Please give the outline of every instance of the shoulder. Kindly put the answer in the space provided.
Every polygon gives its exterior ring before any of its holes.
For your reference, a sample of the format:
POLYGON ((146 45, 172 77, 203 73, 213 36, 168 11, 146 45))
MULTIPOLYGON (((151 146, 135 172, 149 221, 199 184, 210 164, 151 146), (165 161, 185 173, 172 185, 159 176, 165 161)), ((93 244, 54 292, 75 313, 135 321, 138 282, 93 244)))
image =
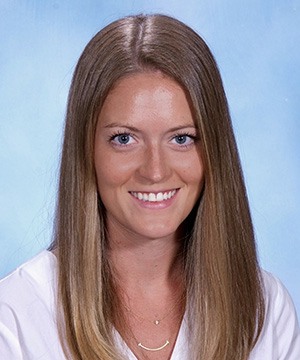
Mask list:
POLYGON ((24 357, 32 359, 64 359, 59 343, 56 326, 56 270, 57 266, 55 256, 48 251, 44 251, 18 268, 9 275, 0 281, 0 345, 1 353, 5 354, 4 358, 23 359, 24 357))
POLYGON ((262 271, 262 276, 264 292, 265 296, 266 308, 266 322, 271 320, 275 322, 282 321, 287 317, 294 320, 295 325, 297 322, 297 315, 295 309, 294 304, 290 295, 288 291, 281 281, 276 277, 272 274, 266 271, 262 271))
POLYGON ((22 317, 31 312, 34 314, 38 308, 42 306, 48 308, 52 307, 56 281, 56 258, 50 251, 43 251, 35 257, 21 266, 4 278, 0 280, 0 308, 1 322, 3 322, 7 315, 12 311, 18 318, 22 317))
POLYGON ((43 251, 32 259, 19 267, 14 271, 4 278, 0 280, 0 304, 9 303, 7 304, 16 305, 21 304, 26 301, 42 294, 46 297, 54 283, 54 280, 56 276, 56 258, 50 251, 43 251))
POLYGON ((262 270, 262 279, 265 298, 265 320, 262 332, 254 349, 253 350, 251 360, 264 358, 265 360, 282 359, 296 360, 300 359, 300 331, 297 316, 293 302, 287 290, 280 280, 270 273, 262 270))

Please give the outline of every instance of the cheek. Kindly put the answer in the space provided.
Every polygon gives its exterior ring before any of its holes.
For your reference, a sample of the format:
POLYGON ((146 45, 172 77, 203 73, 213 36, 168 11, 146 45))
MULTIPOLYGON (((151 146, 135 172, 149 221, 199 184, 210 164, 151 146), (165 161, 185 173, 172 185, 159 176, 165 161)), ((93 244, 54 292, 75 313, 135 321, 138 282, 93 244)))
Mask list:
POLYGON ((99 153, 95 155, 95 168, 98 186, 99 191, 102 186, 107 186, 114 187, 120 185, 128 180, 132 175, 135 171, 136 164, 136 160, 126 157, 121 156, 118 154, 111 154, 107 152, 99 150, 99 153))
POLYGON ((197 185, 202 186, 202 184, 204 180, 204 169, 203 164, 201 160, 198 155, 196 156, 190 157, 187 159, 182 159, 180 162, 180 171, 184 180, 188 183, 197 185))

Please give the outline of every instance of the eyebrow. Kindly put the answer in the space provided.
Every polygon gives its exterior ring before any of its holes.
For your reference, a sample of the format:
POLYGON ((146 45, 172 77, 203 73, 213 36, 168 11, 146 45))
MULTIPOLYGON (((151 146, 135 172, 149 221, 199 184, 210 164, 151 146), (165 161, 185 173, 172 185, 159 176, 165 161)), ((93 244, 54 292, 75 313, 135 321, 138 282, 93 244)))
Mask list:
MULTIPOLYGON (((112 123, 105 125, 104 128, 114 128, 119 127, 128 129, 131 131, 138 132, 142 131, 141 130, 135 127, 130 125, 131 124, 125 124, 112 123)), ((168 132, 172 132, 177 131, 184 129, 197 129, 195 125, 188 124, 185 124, 172 128, 169 129, 168 132)))
POLYGON ((132 131, 139 132, 140 130, 135 127, 132 126, 128 124, 121 124, 115 123, 112 123, 105 125, 104 128, 114 128, 119 127, 128 129, 132 131))

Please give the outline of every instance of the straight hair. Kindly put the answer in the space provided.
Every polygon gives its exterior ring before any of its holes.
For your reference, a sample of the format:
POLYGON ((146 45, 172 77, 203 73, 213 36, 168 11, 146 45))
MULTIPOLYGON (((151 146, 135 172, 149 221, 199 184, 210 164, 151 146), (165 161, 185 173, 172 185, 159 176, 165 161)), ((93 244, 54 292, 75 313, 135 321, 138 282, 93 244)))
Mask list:
POLYGON ((264 299, 260 270, 258 265, 254 234, 244 182, 226 98, 218 68, 213 56, 203 39, 190 28, 176 19, 163 15, 138 15, 123 18, 112 23, 96 34, 83 51, 74 73, 68 100, 53 243, 49 249, 57 251, 58 263, 58 298, 60 338, 67 357, 78 360, 119 360, 123 358, 115 347, 113 334, 115 315, 118 311, 114 292, 116 288, 114 278, 107 255, 107 236, 105 230, 105 211, 98 193, 94 164, 94 142, 97 120, 103 103, 107 95, 117 81, 131 74, 153 71, 159 71, 179 83, 187 95, 201 141, 201 152, 205 173, 205 183, 201 197, 185 223, 186 231, 184 262, 184 274, 187 300, 186 311, 190 330, 191 358, 197 360, 246 360, 260 335, 264 319, 264 299))

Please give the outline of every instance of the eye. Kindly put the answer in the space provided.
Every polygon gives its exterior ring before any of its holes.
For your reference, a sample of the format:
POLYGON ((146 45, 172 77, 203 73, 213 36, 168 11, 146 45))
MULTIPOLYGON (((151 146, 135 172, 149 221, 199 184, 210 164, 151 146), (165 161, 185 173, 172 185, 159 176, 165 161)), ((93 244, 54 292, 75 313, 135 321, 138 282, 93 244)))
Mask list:
POLYGON ((129 145, 133 143, 134 143, 134 139, 132 135, 128 133, 119 133, 111 136, 110 141, 111 141, 117 145, 121 145, 119 146, 125 145, 129 145))
POLYGON ((194 136, 187 134, 178 134, 172 138, 172 139, 173 144, 174 142, 179 145, 187 146, 193 144, 195 141, 195 136, 194 136))

